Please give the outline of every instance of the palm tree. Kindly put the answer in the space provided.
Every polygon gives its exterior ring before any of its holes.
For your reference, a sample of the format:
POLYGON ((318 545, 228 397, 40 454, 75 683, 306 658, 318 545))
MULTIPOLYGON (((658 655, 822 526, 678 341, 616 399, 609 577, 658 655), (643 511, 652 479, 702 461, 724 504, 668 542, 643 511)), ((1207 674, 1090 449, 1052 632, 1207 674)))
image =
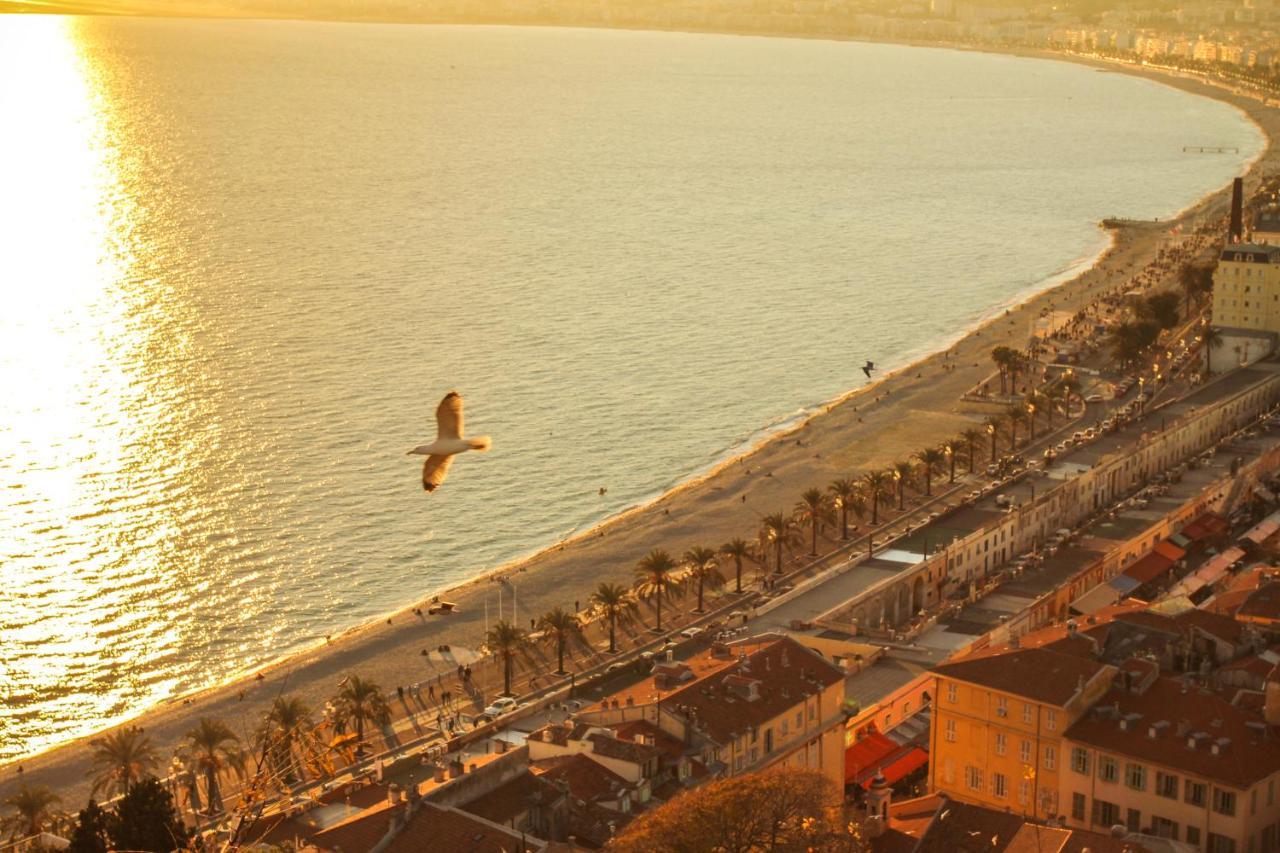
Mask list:
POLYGON ((673 574, 678 566, 666 550, 654 549, 639 562, 635 570, 637 578, 637 590, 641 598, 656 598, 656 620, 655 633, 662 633, 662 600, 676 584, 673 574))
POLYGON ((109 798, 118 793, 126 793, 137 782, 147 776, 158 760, 153 744, 140 728, 135 726, 122 728, 89 741, 89 745, 93 751, 92 764, 97 773, 90 794, 95 797, 101 791, 109 798))
POLYGON ((1206 354, 1206 375, 1212 375, 1212 351, 1215 349, 1220 349, 1225 343, 1221 330, 1212 326, 1207 326, 1202 333, 1202 338, 1206 354))
POLYGON ((577 616, 567 612, 558 606, 541 616, 537 624, 538 629, 543 632, 544 636, 555 643, 558 663, 556 673, 562 675, 566 673, 563 662, 565 650, 569 641, 582 638, 583 634, 582 625, 577 616))
POLYGON ((504 620, 500 620, 489 628, 485 642, 488 650, 501 657, 503 665, 504 688, 502 696, 512 696, 511 685, 513 663, 515 655, 529 645, 528 637, 524 630, 504 620))
POLYGON ((704 586, 709 583, 715 586, 723 584, 724 579, 719 570, 716 550, 700 546, 695 546, 684 553, 682 560, 689 569, 690 575, 697 585, 697 606, 695 612, 703 613, 704 586))
POLYGON ((962 431, 961 438, 967 449, 967 464, 968 472, 972 474, 975 467, 974 453, 977 443, 983 440, 985 436, 982 431, 975 428, 969 428, 962 431))
POLYGON ((18 791, 8 796, 2 801, 4 805, 14 808, 16 813, 0 819, 0 825, 9 831, 10 840, 20 836, 27 837, 38 835, 58 819, 58 813, 51 807, 61 801, 61 797, 46 785, 41 784, 33 786, 23 783, 18 791))
POLYGON ((295 696, 277 696, 265 717, 258 735, 260 744, 265 745, 278 771, 285 780, 295 781, 301 776, 300 767, 295 758, 294 747, 304 739, 314 725, 309 708, 303 700, 295 696))
POLYGON ((741 538, 736 538, 720 546, 719 553, 723 556, 733 558, 735 563, 735 592, 740 594, 742 590, 742 579, 743 559, 751 555, 751 545, 741 538))
POLYGON ((1025 409, 1020 405, 1016 404, 1008 407, 1005 413, 1005 417, 1010 429, 1010 451, 1016 450, 1017 446, 1017 430, 1018 424, 1025 415, 1025 409))
POLYGON ((828 489, 836 506, 840 511, 841 534, 841 540, 848 540, 848 514, 850 510, 850 504, 859 494, 859 486, 855 480, 846 477, 838 479, 829 484, 828 489))
POLYGON ((998 368, 1000 379, 1002 396, 1007 394, 1007 378, 1013 354, 1013 350, 1007 346, 1001 345, 995 347, 991 352, 991 359, 998 368))
POLYGON ((591 602, 597 611, 609 621, 609 653, 616 653, 616 623, 620 616, 634 614, 638 608, 630 590, 620 584, 602 582, 591 595, 591 602))
POLYGON ((206 801, 210 815, 223 812, 222 800, 218 788, 218 775, 229 770, 240 771, 243 767, 243 754, 239 746, 239 739, 226 723, 215 718, 205 717, 199 720, 197 726, 186 733, 185 737, 191 749, 191 757, 197 773, 203 773, 206 781, 206 801))
POLYGON ((863 476, 864 488, 871 502, 872 512, 871 526, 875 527, 878 523, 878 508, 882 499, 886 496, 892 476, 886 471, 872 471, 863 476))
POLYGON ((795 508, 795 518, 800 526, 807 526, 811 532, 811 556, 817 556, 816 543, 819 530, 824 522, 830 518, 826 495, 817 487, 805 490, 795 508))
MULTIPOLYGON (((936 448, 928 448, 918 453, 916 457, 923 467, 926 487, 925 495, 931 498, 931 483, 935 467, 945 461, 946 457, 942 451, 936 448)), ((952 470, 954 476, 954 464, 952 470)))
POLYGON ((356 675, 351 675, 343 679, 339 692, 334 699, 337 719, 344 724, 348 721, 355 721, 357 741, 356 754, 362 754, 364 747, 364 728, 366 722, 372 722, 377 725, 384 725, 390 721, 390 706, 379 686, 374 682, 363 679, 356 675))
POLYGON ((794 522, 782 512, 766 516, 762 520, 761 537, 763 546, 773 546, 775 555, 775 574, 782 574, 782 555, 784 546, 791 545, 795 538, 794 522))
POLYGON ((914 472, 914 466, 908 461, 899 461, 894 464, 892 475, 897 482, 898 502, 898 508, 900 511, 905 510, 905 488, 911 476, 914 472))
POLYGON ((990 462, 995 462, 998 453, 997 446, 997 436, 1001 426, 1003 425, 1003 418, 997 415, 991 415, 985 421, 985 429, 990 438, 991 443, 989 459, 990 462))

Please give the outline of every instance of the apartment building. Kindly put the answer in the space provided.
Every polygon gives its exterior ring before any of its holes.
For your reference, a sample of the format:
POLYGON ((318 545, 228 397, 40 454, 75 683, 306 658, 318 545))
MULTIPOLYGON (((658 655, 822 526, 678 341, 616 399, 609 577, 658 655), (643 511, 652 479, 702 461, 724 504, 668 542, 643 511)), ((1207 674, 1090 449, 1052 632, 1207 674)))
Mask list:
POLYGON ((1280 779, 1280 740, 1258 714, 1241 709, 1218 692, 1185 679, 1160 676, 1155 665, 1123 667, 1121 676, 1087 714, 1075 722, 1065 733, 1066 769, 1060 776, 1063 819, 1070 826, 1104 831, 1115 826, 1188 843, 1210 853, 1270 853, 1280 848, 1280 804, 1276 798, 1280 779))
POLYGON ((820 771, 839 787, 844 785, 844 671, 788 636, 764 635, 733 643, 715 643, 708 651, 682 662, 668 658, 656 663, 652 677, 575 714, 574 723, 612 728, 639 720, 647 721, 670 738, 685 744, 686 754, 713 776, 734 776, 774 766, 803 767, 820 771))
POLYGON ((1280 246, 1257 243, 1228 244, 1222 251, 1214 277, 1213 300, 1213 321, 1215 326, 1230 329, 1243 329, 1268 332, 1280 332, 1280 246))
POLYGON ((934 668, 935 685, 930 756, 930 787, 957 800, 1009 811, 1031 818, 1048 819, 1060 814, 1059 791, 1065 757, 1063 735, 1108 690, 1115 668, 1100 662, 1043 648, 1019 648, 942 664, 934 668))

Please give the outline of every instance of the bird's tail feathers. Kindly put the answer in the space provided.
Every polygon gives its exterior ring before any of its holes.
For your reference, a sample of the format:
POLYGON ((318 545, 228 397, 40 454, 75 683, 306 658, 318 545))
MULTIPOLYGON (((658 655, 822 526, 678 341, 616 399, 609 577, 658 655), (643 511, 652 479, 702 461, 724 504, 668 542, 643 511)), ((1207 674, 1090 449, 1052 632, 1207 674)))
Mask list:
POLYGON ((487 451, 491 449, 492 443, 490 437, 486 436, 471 438, 466 439, 469 449, 476 451, 487 451))

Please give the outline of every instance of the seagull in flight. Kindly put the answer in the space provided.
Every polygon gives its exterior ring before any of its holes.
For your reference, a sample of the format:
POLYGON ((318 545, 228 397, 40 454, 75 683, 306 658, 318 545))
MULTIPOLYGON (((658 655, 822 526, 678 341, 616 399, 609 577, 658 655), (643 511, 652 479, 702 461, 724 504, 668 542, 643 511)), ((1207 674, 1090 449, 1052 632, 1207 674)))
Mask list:
POLYGON ((867 378, 870 378, 871 374, 876 368, 872 361, 868 360, 865 365, 861 368, 867 378))
POLYGON ((436 410, 437 436, 435 442, 418 446, 409 451, 409 455, 427 455, 423 468, 423 489, 428 492, 433 492, 444 483, 449 469, 455 455, 469 450, 486 451, 491 447, 490 437, 463 438, 464 418, 462 396, 455 391, 450 391, 442 400, 436 410))

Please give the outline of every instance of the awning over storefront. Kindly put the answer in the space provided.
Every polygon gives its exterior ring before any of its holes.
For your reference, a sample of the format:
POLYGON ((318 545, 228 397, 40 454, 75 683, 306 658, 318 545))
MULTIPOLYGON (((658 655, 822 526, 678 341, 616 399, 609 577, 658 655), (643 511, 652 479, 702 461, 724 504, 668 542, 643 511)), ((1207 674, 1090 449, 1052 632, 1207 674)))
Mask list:
POLYGON ((1184 558, 1187 553, 1185 549, 1174 543, 1169 540, 1164 540, 1156 544, 1153 550, 1163 556, 1176 562, 1176 561, 1184 558))
MULTIPOLYGON (((894 784, 928 763, 928 752, 918 747, 913 747, 910 751, 896 759, 881 771, 889 784, 894 784)), ((870 779, 863 786, 869 787, 870 779)))
POLYGON ((1244 551, 1237 547, 1233 547, 1210 559, 1195 572, 1182 580, 1170 590, 1169 595, 1191 595, 1221 578, 1228 570, 1232 563, 1245 556, 1244 551))
POLYGON ((890 784, 895 783, 926 764, 928 760, 928 752, 916 744, 923 737, 927 737, 930 714, 929 710, 922 710, 901 723, 887 734, 872 730, 864 737, 846 748, 845 757, 845 772, 846 784, 858 784, 867 789, 878 772, 882 773, 890 784))
POLYGON ((1102 583, 1082 595, 1071 604, 1071 609, 1080 614, 1091 615, 1120 600, 1122 593, 1108 583, 1102 583))
POLYGON ((1175 561, 1154 551, 1140 559, 1126 569, 1123 574, 1137 581, 1139 585, 1148 583, 1158 578, 1169 571, 1175 561))
POLYGON ((1126 595, 1143 584, 1137 579, 1126 574, 1122 574, 1108 581, 1108 585, 1115 589, 1122 595, 1126 595))
POLYGON ((1242 536, 1241 540, 1249 541, 1259 545, 1280 530, 1280 512, 1272 514, 1257 524, 1242 536))
POLYGON ((1229 524, 1225 518, 1213 513, 1205 513, 1192 521, 1181 531, 1181 535, 1193 543, 1202 541, 1225 532, 1229 529, 1229 524))

